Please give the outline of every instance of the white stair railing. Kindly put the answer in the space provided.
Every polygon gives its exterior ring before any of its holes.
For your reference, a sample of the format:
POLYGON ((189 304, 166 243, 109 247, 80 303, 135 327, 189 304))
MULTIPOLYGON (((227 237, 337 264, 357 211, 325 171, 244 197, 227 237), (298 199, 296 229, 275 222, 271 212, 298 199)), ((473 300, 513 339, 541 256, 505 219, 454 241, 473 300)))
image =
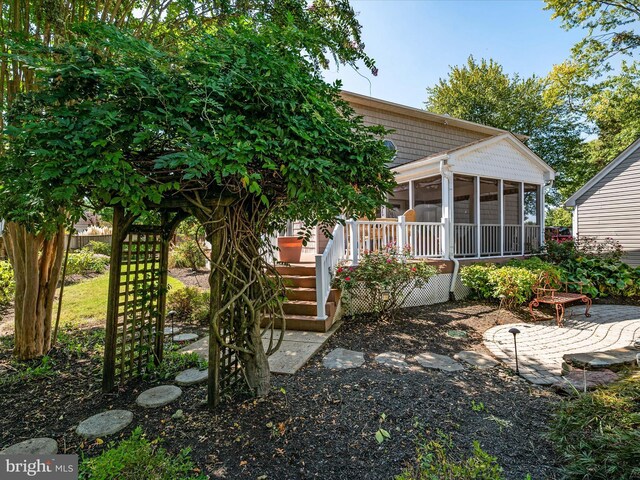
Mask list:
POLYGON ((315 258, 316 272, 316 286, 317 318, 324 321, 327 317, 325 306, 331 291, 331 284, 336 266, 345 256, 345 230, 343 225, 338 223, 335 227, 332 233, 332 237, 327 244, 322 254, 316 254, 315 258))

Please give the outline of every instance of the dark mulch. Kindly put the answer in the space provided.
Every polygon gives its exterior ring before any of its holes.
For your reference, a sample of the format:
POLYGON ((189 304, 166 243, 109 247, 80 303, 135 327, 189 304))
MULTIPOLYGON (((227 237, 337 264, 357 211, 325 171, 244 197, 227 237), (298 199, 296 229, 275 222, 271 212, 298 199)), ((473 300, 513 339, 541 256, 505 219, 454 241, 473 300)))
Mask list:
POLYGON ((172 268, 168 271, 170 276, 179 280, 186 286, 194 286, 208 290, 209 288, 209 276, 210 272, 206 270, 195 271, 188 268, 172 268))
POLYGON ((273 392, 266 400, 238 399, 211 413, 204 408, 205 386, 187 387, 178 402, 163 408, 146 411, 135 406, 135 398, 142 390, 158 383, 146 380, 129 385, 114 395, 100 393, 100 363, 97 359, 71 358, 64 352, 53 353, 60 374, 2 386, 0 426, 0 447, 29 437, 46 435, 56 438, 63 452, 96 455, 106 446, 92 442, 83 444, 72 431, 86 417, 109 408, 127 408, 135 412, 134 424, 122 434, 127 435, 135 425, 141 425, 150 437, 163 437, 165 447, 174 452, 190 446, 195 463, 212 478, 246 479, 389 479, 415 458, 415 440, 418 435, 436 439, 438 429, 450 434, 461 453, 470 454, 473 440, 478 440, 486 451, 497 456, 509 479, 523 479, 528 472, 534 479, 557 478, 557 460, 549 443, 542 436, 558 396, 530 385, 503 368, 487 371, 468 370, 454 374, 437 372, 401 373, 367 362, 363 368, 335 372, 322 367, 321 359, 330 349, 341 347, 365 351, 368 356, 390 350, 413 354, 427 350, 450 355, 461 349, 480 349, 481 332, 498 322, 522 321, 518 316, 496 310, 495 306, 470 303, 458 303, 408 309, 394 323, 378 324, 365 317, 349 319, 320 352, 295 376, 273 376, 273 392), (391 432, 391 439, 379 445, 373 436, 380 426, 391 432), (451 329, 468 331, 466 339, 449 338, 445 333, 451 329), (184 418, 175 421, 170 417, 178 409, 184 410, 184 418), (485 406, 480 412, 472 410, 472 401, 485 406))

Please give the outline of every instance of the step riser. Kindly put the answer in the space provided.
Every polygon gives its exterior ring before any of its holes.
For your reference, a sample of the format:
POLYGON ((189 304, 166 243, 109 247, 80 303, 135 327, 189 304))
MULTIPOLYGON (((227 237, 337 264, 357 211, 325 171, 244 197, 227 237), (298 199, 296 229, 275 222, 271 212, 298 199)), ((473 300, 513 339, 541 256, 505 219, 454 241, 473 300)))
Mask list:
POLYGON ((316 271, 315 267, 311 266, 307 267, 308 266, 276 266, 276 270, 282 275, 290 275, 311 276, 316 276, 316 271))
MULTIPOLYGON (((286 318, 286 330, 324 332, 328 331, 330 329, 333 322, 333 317, 329 316, 326 320, 308 319, 304 319, 286 318)), ((275 323, 275 328, 281 328, 281 323, 278 319, 275 323)), ((263 322, 263 327, 266 326, 266 322, 263 322)))
MULTIPOLYGON (((312 316, 317 315, 317 304, 305 304, 287 303, 283 303, 283 309, 285 314, 294 315, 305 315, 312 316)), ((330 316, 335 313, 335 304, 332 302, 328 302, 325 307, 326 314, 330 316)))
POLYGON ((312 288, 316 288, 316 277, 289 277, 287 278, 283 278, 283 282, 286 287, 291 287, 312 288))
MULTIPOLYGON (((288 300, 293 300, 316 301, 317 299, 317 290, 305 290, 287 289, 286 296, 288 300)), ((339 290, 332 290, 329 295, 327 301, 336 303, 339 299, 339 290)))

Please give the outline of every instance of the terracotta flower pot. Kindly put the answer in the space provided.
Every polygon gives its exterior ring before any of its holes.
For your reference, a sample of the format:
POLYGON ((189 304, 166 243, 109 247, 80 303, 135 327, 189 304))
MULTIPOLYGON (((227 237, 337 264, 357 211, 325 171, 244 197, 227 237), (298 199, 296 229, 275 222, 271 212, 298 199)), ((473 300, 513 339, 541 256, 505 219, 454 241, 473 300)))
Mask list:
POLYGON ((278 237, 279 259, 280 262, 289 263, 296 263, 300 261, 302 250, 302 239, 295 236, 286 236, 282 237, 278 237))

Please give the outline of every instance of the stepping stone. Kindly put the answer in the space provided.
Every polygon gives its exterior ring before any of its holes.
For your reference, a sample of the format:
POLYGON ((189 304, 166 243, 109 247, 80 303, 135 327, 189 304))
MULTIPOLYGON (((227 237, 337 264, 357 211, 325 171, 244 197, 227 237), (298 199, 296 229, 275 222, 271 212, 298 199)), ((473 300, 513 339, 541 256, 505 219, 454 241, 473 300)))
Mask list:
POLYGON ((454 360, 447 356, 428 352, 415 356, 414 360, 424 368, 431 369, 435 369, 447 372, 453 372, 463 370, 463 366, 454 360))
POLYGON ((365 361, 363 352, 354 351, 340 348, 337 348, 333 350, 323 358, 323 366, 330 369, 347 369, 361 367, 365 361))
POLYGON ((198 335, 197 334, 189 333, 184 333, 182 334, 174 335, 173 337, 173 341, 179 343, 185 343, 194 341, 198 339, 198 335))
POLYGON ((154 408, 164 406, 174 401, 181 396, 182 391, 179 387, 172 385, 163 385, 149 389, 143 392, 137 397, 136 402, 138 405, 146 408, 154 408))
POLYGON ((201 370, 197 368, 190 368, 180 373, 175 377, 175 381, 178 385, 187 386, 202 383, 207 381, 208 377, 208 370, 201 370))
POLYGON ((586 379, 586 390, 592 390, 599 386, 607 385, 617 380, 619 376, 613 371, 606 369, 598 370, 574 370, 565 375, 562 380, 555 383, 552 386, 557 392, 570 394, 581 393, 585 391, 585 377, 586 379))
POLYGON ((617 349, 599 352, 589 353, 581 353, 567 354, 563 356, 564 362, 573 367, 591 369, 616 369, 624 366, 637 364, 637 357, 640 352, 632 347, 626 347, 617 349))
POLYGON ((166 336, 175 335, 179 333, 180 333, 181 329, 180 327, 174 327, 173 329, 170 327, 165 327, 163 331, 164 335, 166 336))
POLYGON ((89 440, 114 434, 120 431, 129 425, 133 419, 133 413, 126 410, 109 410, 93 416, 85 420, 78 425, 76 432, 79 436, 83 437, 89 440))
POLYGON ((406 355, 396 352, 386 352, 381 354, 380 354, 375 357, 375 362, 379 364, 391 367, 402 370, 411 370, 411 366, 405 361, 406 355))
POLYGON ((465 338, 468 336, 466 332, 462 330, 451 330, 446 332, 447 336, 454 338, 465 338))
POLYGON ((55 455, 58 451, 58 446, 57 441, 51 438, 44 437, 40 438, 35 438, 26 440, 8 447, 1 451, 0 450, 0 455, 55 455))
POLYGON ((488 369, 493 368, 500 363, 490 356, 479 352, 471 351, 461 351, 454 355, 454 360, 460 360, 472 365, 477 368, 482 369, 488 369))

